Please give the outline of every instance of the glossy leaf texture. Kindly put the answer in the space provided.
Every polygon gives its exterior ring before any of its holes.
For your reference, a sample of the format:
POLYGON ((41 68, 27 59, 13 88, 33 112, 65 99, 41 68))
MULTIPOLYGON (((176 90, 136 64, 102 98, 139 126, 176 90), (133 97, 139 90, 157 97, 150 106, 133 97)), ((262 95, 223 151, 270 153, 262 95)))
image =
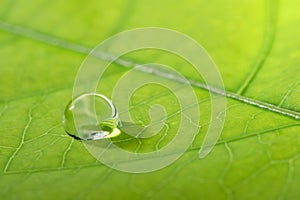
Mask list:
MULTIPOLYGON (((279 1, 275 0, 184 1, 142 1, 101 0, 85 1, 15 1, 1 0, 0 5, 0 142, 0 196, 4 199, 52 199, 58 197, 62 199, 89 199, 93 198, 114 199, 200 199, 295 199, 299 197, 300 170, 300 122, 296 118, 300 116, 299 92, 300 62, 300 15, 299 11, 300 2, 296 0, 279 1), (91 49, 108 37, 121 31, 142 27, 161 27, 173 29, 188 35, 202 45, 212 57, 219 69, 225 84, 227 95, 226 121, 221 137, 212 152, 203 159, 198 159, 198 153, 209 124, 210 110, 209 92, 201 88, 193 87, 199 99, 199 105, 201 112, 201 128, 189 150, 178 160, 170 166, 155 172, 144 174, 130 174, 117 171, 104 166, 88 153, 80 141, 75 140, 65 134, 61 124, 61 118, 64 107, 72 97, 72 89, 77 70, 91 49)), ((149 105, 158 103, 167 105, 168 113, 175 113, 178 109, 175 97, 163 88, 155 86, 142 87, 133 97, 131 104, 133 114, 137 121, 150 122, 146 111, 149 105)), ((154 151, 169 143, 177 127, 178 115, 166 119, 165 128, 156 136, 150 139, 129 139, 125 137, 112 139, 121 147, 136 153, 154 151)), ((166 64, 181 72, 187 78, 202 83, 202 79, 189 70, 188 63, 158 51, 149 50, 125 55, 124 59, 138 63, 146 63, 153 62, 166 64)), ((108 86, 98 89, 102 93, 110 97, 112 85, 127 71, 121 64, 113 64, 101 83, 108 86)), ((154 75, 142 73, 136 78, 144 78, 154 75)))

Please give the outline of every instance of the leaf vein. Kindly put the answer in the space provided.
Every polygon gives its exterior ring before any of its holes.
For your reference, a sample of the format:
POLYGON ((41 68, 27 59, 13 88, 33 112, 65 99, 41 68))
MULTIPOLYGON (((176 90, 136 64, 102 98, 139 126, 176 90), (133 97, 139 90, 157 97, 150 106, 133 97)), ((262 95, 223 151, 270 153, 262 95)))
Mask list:
MULTIPOLYGON (((15 34, 31 38, 35 40, 56 46, 76 52, 84 54, 89 54, 92 49, 84 46, 68 42, 61 39, 37 32, 36 31, 7 23, 0 20, 0 29, 15 34)), ((213 87, 197 81, 193 80, 188 80, 191 85, 198 88, 220 95, 254 106, 296 119, 300 119, 300 112, 280 107, 266 102, 254 99, 244 96, 228 91, 224 91, 218 88, 213 87)), ((183 79, 175 75, 169 74, 156 69, 150 69, 149 66, 145 66, 137 69, 142 72, 155 75, 163 78, 181 83, 187 83, 186 80, 188 79, 183 79)), ((123 67, 132 67, 140 65, 134 62, 118 58, 113 55, 110 55, 103 52, 98 52, 94 56, 100 59, 113 62, 123 67)))
POLYGON ((24 144, 26 134, 30 125, 32 121, 32 112, 33 108, 31 108, 30 110, 29 108, 28 117, 28 121, 24 129, 23 130, 21 138, 21 140, 18 146, 11 156, 9 158, 4 168, 3 173, 7 173, 8 170, 13 160, 18 153, 21 149, 24 144))
POLYGON ((72 137, 71 136, 71 141, 67 148, 63 154, 62 161, 61 162, 61 166, 59 167, 63 168, 65 165, 65 163, 67 155, 70 151, 74 142, 74 138, 72 137))
POLYGON ((267 12, 267 19, 266 26, 265 37, 261 50, 258 55, 253 67, 251 68, 253 69, 248 76, 244 82, 240 87, 236 93, 240 95, 244 94, 255 78, 263 66, 269 55, 272 49, 274 42, 275 38, 277 15, 277 0, 269 0, 268 3, 269 8, 267 12))

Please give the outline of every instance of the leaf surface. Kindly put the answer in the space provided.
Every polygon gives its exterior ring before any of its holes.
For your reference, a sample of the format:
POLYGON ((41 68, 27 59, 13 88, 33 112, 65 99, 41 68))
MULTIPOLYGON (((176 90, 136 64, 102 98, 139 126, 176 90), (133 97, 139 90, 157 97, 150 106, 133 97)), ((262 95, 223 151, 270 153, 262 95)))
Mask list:
MULTIPOLYGON (((217 0, 176 2, 168 0, 164 1, 107 1, 109 0, 83 2, 59 1, 9 1, 3 0, 0 4, 0 75, 0 131, 1 135, 0 146, 0 186, 3 199, 78 198, 134 199, 147 198, 158 199, 162 198, 249 199, 272 199, 279 198, 294 199, 299 196, 300 169, 299 154, 300 148, 299 121, 290 115, 300 116, 299 92, 300 40, 296 40, 300 34, 298 26, 300 21, 299 2, 295 0, 279 1, 221 1, 217 0), (201 128, 189 150, 171 166, 155 172, 137 175, 118 172, 103 165, 90 155, 81 143, 65 134, 61 124, 61 118, 64 107, 72 96, 72 89, 77 70, 89 51, 101 41, 118 32, 134 28, 150 26, 169 28, 185 33, 204 46, 216 63, 223 78, 227 93, 227 105, 226 122, 220 139, 211 153, 205 158, 200 160, 197 156, 207 129, 210 117, 210 104, 208 91, 195 87, 201 113, 201 128)), ((148 107, 157 103, 164 105, 169 113, 176 113, 178 107, 175 97, 165 89, 154 86, 141 88, 132 98, 132 111, 137 120, 149 122, 148 107)), ((113 139, 116 144, 125 149, 135 152, 148 152, 161 148, 169 142, 176 131, 179 116, 175 115, 166 120, 166 126, 158 135, 150 139, 133 139, 119 138, 113 139)), ((195 75, 185 62, 159 52, 148 51, 127 55, 123 58, 138 63, 156 62, 168 64, 184 74, 187 78, 202 83, 202 79, 195 75)), ((99 89, 100 92, 109 96, 115 83, 127 70, 122 65, 112 64, 111 68, 100 82, 108 87, 99 89)), ((142 73, 138 78, 145 78, 154 75, 142 73)))

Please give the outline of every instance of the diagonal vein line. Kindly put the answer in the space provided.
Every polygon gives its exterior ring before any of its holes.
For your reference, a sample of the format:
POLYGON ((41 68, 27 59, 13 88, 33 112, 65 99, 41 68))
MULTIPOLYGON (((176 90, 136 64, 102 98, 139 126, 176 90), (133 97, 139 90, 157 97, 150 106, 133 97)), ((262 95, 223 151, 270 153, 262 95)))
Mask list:
POLYGON ((4 31, 18 35, 27 37, 48 44, 66 49, 80 53, 84 54, 88 54, 91 50, 91 49, 81 45, 73 44, 75 43, 70 43, 55 37, 26 28, 19 26, 10 24, 5 22, 0 19, 0 28, 4 31))
POLYGON ((284 96, 279 104, 280 107, 284 104, 290 95, 292 94, 293 90, 294 90, 299 86, 300 82, 300 81, 297 81, 297 82, 291 85, 289 89, 284 96))
POLYGON ((71 141, 68 146, 64 153, 63 154, 62 160, 61 163, 61 167, 62 169, 65 165, 67 155, 70 151, 72 147, 74 142, 74 138, 72 137, 71 136, 71 141))
POLYGON ((254 132, 246 135, 242 135, 226 139, 221 140, 215 145, 221 145, 226 143, 230 143, 243 140, 249 138, 250 138, 261 135, 261 136, 271 132, 282 130, 283 130, 295 127, 299 127, 300 125, 299 123, 291 123, 293 124, 288 124, 277 127, 269 128, 265 130, 259 131, 254 132))
POLYGON ((21 140, 18 146, 11 156, 9 158, 4 168, 4 169, 3 173, 7 173, 8 170, 13 160, 23 146, 25 141, 25 137, 28 129, 32 121, 32 112, 33 108, 32 107, 29 111, 28 116, 28 121, 23 130, 21 140))
MULTIPOLYGON (((105 166, 98 163, 94 164, 91 164, 78 166, 66 167, 60 168, 62 167, 54 168, 35 169, 25 170, 9 171, 3 174, 6 175, 20 174, 29 173, 38 173, 47 171, 48 172, 53 171, 51 172, 64 171, 78 169, 84 169, 102 166, 105 166)), ((299 123, 295 123, 297 124, 290 124, 284 125, 280 127, 271 128, 266 130, 250 133, 248 134, 250 135, 240 136, 236 137, 222 140, 217 143, 216 145, 223 145, 228 144, 244 139, 256 137, 259 135, 267 134, 276 130, 284 130, 289 128, 296 127, 300 125, 299 123)), ((187 150, 187 152, 199 151, 199 147, 192 147, 187 150)), ((175 153, 177 152, 172 152, 175 153)))
POLYGON ((245 93, 249 86, 257 75, 261 69, 270 53, 274 43, 276 29, 277 13, 277 0, 268 0, 268 4, 266 24, 264 40, 262 47, 254 64, 253 69, 245 80, 244 82, 239 89, 238 88, 237 94, 241 95, 245 93))
MULTIPOLYGON (((55 37, 51 36, 29 29, 20 26, 14 25, 4 22, 0 20, 0 29, 7 32, 26 37, 48 44, 60 47, 68 50, 86 55, 90 53, 92 49, 88 47, 82 45, 71 43, 55 37)), ((280 107, 266 102, 254 99, 234 93, 229 91, 225 91, 194 80, 188 80, 191 85, 198 88, 220 95, 225 96, 232 99, 237 100, 243 103, 254 106, 296 119, 300 119, 300 112, 280 107)), ((155 75, 166 79, 182 83, 187 83, 186 80, 181 78, 176 75, 168 73, 161 70, 152 68, 148 66, 143 66, 135 69, 142 72, 155 75)), ((92 55, 103 60, 112 62, 118 64, 123 67, 132 67, 139 66, 140 64, 128 60, 120 59, 113 55, 108 54, 104 52, 98 52, 97 50, 97 54, 92 55)))

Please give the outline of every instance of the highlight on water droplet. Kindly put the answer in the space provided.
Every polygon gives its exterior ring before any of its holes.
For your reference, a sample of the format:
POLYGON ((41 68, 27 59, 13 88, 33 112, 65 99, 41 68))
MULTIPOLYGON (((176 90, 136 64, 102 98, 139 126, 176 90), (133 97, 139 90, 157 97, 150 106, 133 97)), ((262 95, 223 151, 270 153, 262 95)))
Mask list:
POLYGON ((71 100, 67 105, 63 114, 62 124, 67 134, 77 139, 86 140, 96 140, 115 137, 119 135, 121 132, 118 127, 119 124, 118 113, 115 107, 111 101, 105 96, 101 94, 93 93, 87 93, 79 96, 71 100))

